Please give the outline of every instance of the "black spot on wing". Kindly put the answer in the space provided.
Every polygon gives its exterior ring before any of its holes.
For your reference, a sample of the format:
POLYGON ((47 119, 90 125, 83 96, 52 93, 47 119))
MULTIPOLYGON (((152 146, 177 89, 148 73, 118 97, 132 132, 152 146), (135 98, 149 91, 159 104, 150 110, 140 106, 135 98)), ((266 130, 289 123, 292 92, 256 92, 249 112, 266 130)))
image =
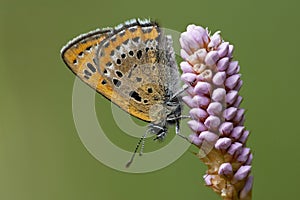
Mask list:
POLYGON ((117 87, 119 87, 121 85, 121 81, 120 81, 117 79, 113 78, 113 84, 117 87))
POLYGON ((135 53, 131 50, 127 53, 131 56, 135 55, 133 54, 135 53))
POLYGON ((121 63, 121 59, 117 59, 116 62, 119 66, 121 63))
POLYGON ((139 60, 142 56, 142 52, 143 51, 139 50, 137 52, 137 57, 139 60))
POLYGON ((104 85, 108 82, 106 80, 102 80, 101 84, 104 85))
POLYGON ((96 72, 96 68, 90 63, 87 63, 87 67, 94 73, 96 72))
POLYGON ((87 76, 91 76, 92 75, 88 70, 84 70, 84 74, 87 76))
POLYGON ((139 102, 141 102, 141 98, 137 92, 133 91, 132 90, 129 94, 129 96, 139 102))
POLYGON ((119 71, 116 71, 116 75, 121 78, 122 76, 123 78, 123 73, 119 71))

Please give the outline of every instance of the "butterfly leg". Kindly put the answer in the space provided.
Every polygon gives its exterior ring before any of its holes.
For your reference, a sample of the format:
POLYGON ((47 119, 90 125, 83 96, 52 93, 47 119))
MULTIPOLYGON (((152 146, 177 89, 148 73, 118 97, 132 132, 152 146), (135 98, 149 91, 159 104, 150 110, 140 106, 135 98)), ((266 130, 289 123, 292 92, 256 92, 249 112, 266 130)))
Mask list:
POLYGON ((154 129, 155 127, 157 132, 158 131, 156 134, 156 138, 155 136, 154 140, 160 139, 158 140, 163 140, 167 133, 167 129, 157 125, 153 125, 154 129))
POLYGON ((186 115, 182 115, 180 116, 169 118, 167 118, 167 121, 173 121, 179 119, 183 119, 192 118, 190 116, 186 115))
POLYGON ((188 137, 185 136, 180 133, 180 120, 178 119, 176 119, 176 124, 175 131, 176 135, 177 135, 186 140, 190 143, 191 143, 191 142, 188 137))

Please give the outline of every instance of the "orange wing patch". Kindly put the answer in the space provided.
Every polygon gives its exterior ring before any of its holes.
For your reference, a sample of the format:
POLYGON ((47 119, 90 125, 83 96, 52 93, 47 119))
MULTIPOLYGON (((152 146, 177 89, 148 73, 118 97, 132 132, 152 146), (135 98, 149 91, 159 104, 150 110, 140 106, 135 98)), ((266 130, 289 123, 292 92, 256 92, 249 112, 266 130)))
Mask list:
POLYGON ((97 56, 97 51, 101 42, 107 38, 112 31, 110 28, 105 30, 98 30, 87 33, 80 36, 74 39, 65 46, 62 50, 61 54, 64 61, 74 74, 91 87, 106 97, 110 99, 111 97, 111 88, 99 87, 99 85, 103 85, 105 81, 103 77, 99 71, 97 56))

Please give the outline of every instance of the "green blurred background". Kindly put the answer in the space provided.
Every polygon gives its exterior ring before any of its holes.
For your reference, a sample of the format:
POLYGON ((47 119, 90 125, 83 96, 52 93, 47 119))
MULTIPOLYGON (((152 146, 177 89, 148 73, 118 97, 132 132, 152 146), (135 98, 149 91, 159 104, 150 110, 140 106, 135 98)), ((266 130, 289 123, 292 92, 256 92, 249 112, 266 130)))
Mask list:
MULTIPOLYGON (((296 0, 275 1, 241 0, 190 1, 190 0, 169 2, 160 0, 142 1, 101 1, 77 1, 38 1, 34 0, 20 1, 1 0, 0 7, 0 176, 0 200, 44 200, 119 199, 174 199, 221 199, 204 184, 202 176, 207 168, 188 151, 181 158, 171 165, 158 171, 144 174, 129 174, 110 169, 92 157, 80 141, 75 128, 72 115, 72 91, 74 76, 63 63, 59 54, 60 48, 69 40, 79 34, 101 27, 114 26, 128 19, 139 17, 149 17, 158 21, 164 27, 183 32, 188 24, 193 23, 207 27, 214 31, 221 30, 224 38, 235 45, 235 58, 240 62, 244 85, 241 92, 244 98, 242 106, 248 110, 246 116, 246 126, 253 132, 247 143, 254 153, 253 172, 255 179, 253 194, 253 199, 298 199, 298 183, 300 163, 299 158, 299 102, 300 98, 299 87, 299 77, 300 69, 298 59, 300 39, 299 4, 296 0)), ((97 107, 105 109, 97 115, 107 115, 105 125, 107 129, 111 129, 112 134, 123 135, 120 130, 111 127, 112 121, 108 102, 97 94, 97 107)), ((121 141, 115 136, 109 137, 127 149, 133 149, 137 139, 121 136, 121 141)))

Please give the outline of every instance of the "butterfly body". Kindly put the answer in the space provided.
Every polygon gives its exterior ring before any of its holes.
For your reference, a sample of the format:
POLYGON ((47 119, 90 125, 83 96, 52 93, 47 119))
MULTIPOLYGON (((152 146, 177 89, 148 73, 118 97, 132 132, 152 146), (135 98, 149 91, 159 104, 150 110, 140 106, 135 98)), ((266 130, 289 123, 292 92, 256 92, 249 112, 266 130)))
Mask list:
POLYGON ((144 121, 150 122, 150 132, 156 134, 158 139, 162 139, 166 135, 168 123, 178 123, 178 119, 181 114, 181 98, 178 96, 174 96, 179 89, 179 74, 172 45, 172 40, 170 36, 165 36, 157 23, 146 20, 131 20, 114 28, 110 28, 94 31, 80 36, 71 41, 62 49, 61 54, 64 61, 74 74, 84 82, 128 113, 144 121))

